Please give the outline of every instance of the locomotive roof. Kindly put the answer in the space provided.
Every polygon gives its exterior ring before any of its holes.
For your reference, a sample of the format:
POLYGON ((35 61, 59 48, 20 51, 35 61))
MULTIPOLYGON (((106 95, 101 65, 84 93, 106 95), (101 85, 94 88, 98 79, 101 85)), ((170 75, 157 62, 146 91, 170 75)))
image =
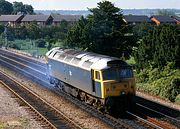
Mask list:
POLYGON ((123 61, 115 57, 112 57, 95 53, 90 52, 86 52, 72 49, 67 49, 56 47, 58 48, 54 48, 45 54, 50 58, 59 61, 63 62, 80 67, 84 69, 90 70, 93 69, 100 70, 109 68, 110 64, 112 66, 117 66, 118 63, 118 66, 130 66, 130 65, 123 61))

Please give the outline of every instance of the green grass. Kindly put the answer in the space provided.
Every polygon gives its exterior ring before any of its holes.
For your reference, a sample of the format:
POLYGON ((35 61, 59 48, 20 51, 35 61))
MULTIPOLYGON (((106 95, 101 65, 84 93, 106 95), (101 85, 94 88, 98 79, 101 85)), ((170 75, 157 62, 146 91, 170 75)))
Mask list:
POLYGON ((40 48, 35 46, 35 40, 16 40, 12 42, 9 42, 9 44, 12 43, 16 44, 20 50, 25 51, 23 52, 27 52, 35 56, 41 56, 46 55, 44 54, 48 51, 47 48, 40 48))
MULTIPOLYGON (((41 56, 46 55, 44 54, 48 51, 47 48, 42 48, 36 47, 35 42, 37 41, 35 40, 31 40, 27 39, 29 40, 19 40, 11 41, 7 42, 10 44, 8 45, 12 44, 16 44, 16 47, 17 45, 19 49, 25 52, 27 52, 35 56, 41 56)), ((52 48, 55 47, 61 47, 63 46, 63 42, 57 41, 59 42, 57 42, 54 44, 53 44, 52 48)))

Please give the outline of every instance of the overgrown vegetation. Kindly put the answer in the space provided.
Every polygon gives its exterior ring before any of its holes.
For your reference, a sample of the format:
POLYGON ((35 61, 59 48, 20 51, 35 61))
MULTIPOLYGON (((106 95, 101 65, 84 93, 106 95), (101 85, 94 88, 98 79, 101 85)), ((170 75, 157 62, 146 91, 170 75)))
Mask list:
POLYGON ((20 50, 25 50, 21 48, 23 47, 21 46, 34 46, 26 49, 30 49, 34 47, 43 48, 47 48, 45 49, 49 50, 53 47, 57 46, 61 46, 64 44, 68 30, 74 24, 69 23, 66 21, 62 21, 59 25, 55 26, 40 26, 35 22, 32 23, 28 25, 24 26, 8 27, 6 32, 8 43, 5 42, 5 40, 4 25, 2 28, 0 24, 0 39, 2 39, 0 42, 0 46, 2 46, 14 48, 20 50), (19 41, 22 43, 22 44, 19 44, 19 41), (20 41, 21 39, 22 41, 22 42, 20 41), (16 42, 17 40, 18 42, 16 42), (26 43, 23 43, 24 42, 26 43))
POLYGON ((176 101, 178 101, 178 95, 180 95, 180 70, 178 69, 172 69, 174 68, 174 64, 171 62, 172 63, 168 63, 168 65, 163 68, 150 68, 144 69, 139 73, 137 75, 137 89, 142 90, 143 90, 154 95, 157 95, 165 99, 167 99, 173 102, 176 101))
POLYGON ((162 25, 154 27, 152 30, 149 30, 148 34, 142 37, 143 38, 139 41, 139 45, 138 47, 134 53, 135 60, 138 64, 140 69, 141 68, 145 68, 149 67, 156 68, 161 68, 167 65, 167 62, 174 62, 177 67, 180 62, 180 49, 179 42, 180 44, 180 39, 179 32, 180 34, 179 26, 177 26, 166 24, 168 25, 164 24, 162 25))

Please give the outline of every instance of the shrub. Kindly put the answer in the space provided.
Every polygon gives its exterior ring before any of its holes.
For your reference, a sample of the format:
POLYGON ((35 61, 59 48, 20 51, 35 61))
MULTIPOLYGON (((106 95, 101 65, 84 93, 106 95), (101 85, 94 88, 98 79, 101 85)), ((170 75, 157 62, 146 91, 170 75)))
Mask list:
POLYGON ((180 95, 180 78, 176 78, 174 79, 173 79, 169 88, 169 93, 170 91, 169 95, 170 93, 169 100, 174 101, 175 101, 176 98, 179 93, 180 95))
POLYGON ((138 74, 137 75, 137 80, 135 81, 140 82, 142 83, 143 81, 143 83, 148 81, 149 75, 148 76, 148 71, 149 70, 145 69, 143 70, 138 74))
POLYGON ((137 75, 138 79, 136 80, 138 81, 137 85, 137 89, 143 90, 149 93, 160 96, 161 97, 169 100, 173 102, 177 101, 178 97, 177 99, 178 94, 180 94, 180 70, 178 69, 172 69, 173 65, 173 63, 167 63, 169 64, 162 69, 158 69, 156 68, 154 69, 150 68, 142 71, 137 75))
POLYGON ((175 100, 175 102, 179 103, 180 105, 180 94, 178 94, 175 100))
POLYGON ((37 47, 44 48, 45 48, 46 42, 42 39, 40 39, 35 42, 37 46, 37 47))
POLYGON ((151 69, 148 75, 149 75, 149 80, 147 80, 151 82, 158 79, 161 77, 161 76, 160 72, 158 68, 154 68, 152 71, 151 69))
POLYGON ((9 45, 10 48, 14 48, 15 49, 20 50, 20 46, 16 45, 18 44, 13 43, 9 45))

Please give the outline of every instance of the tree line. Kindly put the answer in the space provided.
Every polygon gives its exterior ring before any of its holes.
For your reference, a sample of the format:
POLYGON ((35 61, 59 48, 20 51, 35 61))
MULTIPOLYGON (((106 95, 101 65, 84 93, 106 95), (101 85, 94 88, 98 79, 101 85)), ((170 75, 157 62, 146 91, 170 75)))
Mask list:
MULTIPOLYGON (((154 26, 150 24, 146 23, 135 25, 127 25, 123 20, 123 11, 119 8, 114 6, 111 2, 107 1, 103 1, 98 3, 96 8, 88 9, 92 13, 85 17, 82 16, 80 20, 75 24, 71 24, 67 21, 63 21, 57 26, 40 26, 35 22, 25 26, 8 27, 8 40, 21 39, 32 39, 36 40, 39 39, 44 40, 47 44, 48 49, 52 48, 52 44, 58 41, 62 41, 65 47, 79 49, 87 51, 95 52, 101 54, 117 57, 123 59, 128 59, 131 55, 135 58, 138 68, 142 69, 148 67, 161 67, 165 66, 169 62, 174 62, 175 66, 178 66, 179 62, 180 49, 179 47, 180 39, 179 35, 180 29, 179 25, 173 25, 165 24, 158 26, 154 26)), ((13 7, 14 8, 12 12, 23 12, 24 5, 20 2, 14 2, 13 7)), ((0 24, 0 33, 4 36, 4 27, 0 24)), ((6 2, 5 0, 0 0, 0 5, 2 2, 6 2)), ((7 6, 9 3, 7 2, 7 6)))
MULTIPOLYGON (((0 25, 0 34, 2 38, 3 39, 7 38, 8 41, 12 41, 11 43, 17 39, 20 40, 26 40, 26 39, 38 41, 37 42, 37 46, 42 47, 47 47, 47 48, 49 51, 53 44, 54 44, 57 42, 61 42, 65 41, 67 33, 69 29, 73 24, 69 24, 67 21, 63 20, 59 25, 53 26, 39 26, 35 21, 27 25, 21 25, 13 27, 9 26, 9 28, 8 26, 5 33, 5 29, 4 25, 0 25), (42 45, 38 45, 39 44, 44 44, 42 45)), ((15 46, 11 44, 9 44, 7 45, 13 46, 15 46)))
POLYGON ((32 6, 27 4, 23 4, 22 2, 15 2, 11 3, 7 1, 3 0, 0 0, 0 15, 4 15, 15 14, 34 14, 34 10, 32 6))

